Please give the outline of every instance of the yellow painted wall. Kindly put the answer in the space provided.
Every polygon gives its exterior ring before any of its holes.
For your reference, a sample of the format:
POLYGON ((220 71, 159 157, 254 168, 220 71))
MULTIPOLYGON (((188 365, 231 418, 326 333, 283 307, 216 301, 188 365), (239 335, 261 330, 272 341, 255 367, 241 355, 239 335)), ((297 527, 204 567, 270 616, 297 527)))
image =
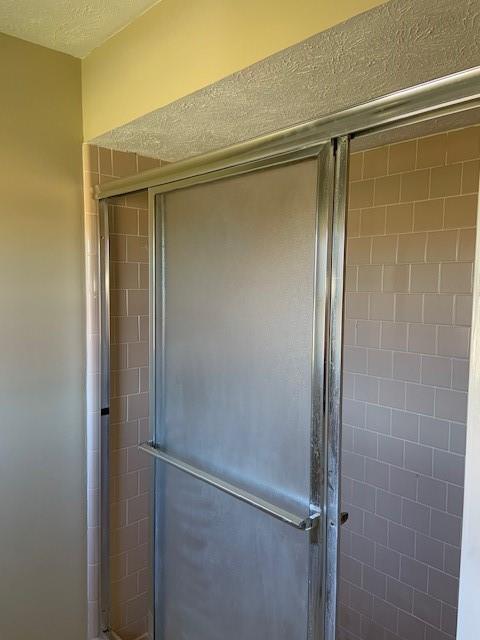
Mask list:
POLYGON ((162 0, 150 10, 86 57, 82 63, 84 135, 86 141, 217 81, 272 54, 385 2, 385 0, 162 0))
POLYGON ((84 383, 84 281, 81 142, 82 134, 80 60, 0 33, 0 357, 0 638, 16 640, 86 639, 86 559, 84 383))

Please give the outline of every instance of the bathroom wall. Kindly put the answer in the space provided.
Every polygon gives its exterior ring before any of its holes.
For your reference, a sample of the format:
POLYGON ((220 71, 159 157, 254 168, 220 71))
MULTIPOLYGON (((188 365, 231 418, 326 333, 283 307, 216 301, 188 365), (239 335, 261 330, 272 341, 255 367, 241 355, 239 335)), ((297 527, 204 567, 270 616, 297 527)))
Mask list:
POLYGON ((84 434, 84 276, 81 142, 82 136, 80 60, 0 33, 0 110, 1 134, 0 157, 0 288, 1 294, 0 349, 0 549, 0 638, 50 640, 57 637, 84 640, 86 631, 85 449, 84 434))
POLYGON ((115 199, 109 210, 111 258, 110 264, 111 288, 111 440, 110 476, 111 488, 111 549, 112 627, 123 640, 134 640, 147 632, 148 595, 151 576, 151 565, 149 551, 151 518, 150 513, 151 459, 137 450, 138 443, 149 439, 148 410, 148 390, 149 380, 148 357, 149 342, 148 251, 148 192, 144 191, 115 199))
MULTIPOLYGON (((162 0, 110 37, 82 60, 84 139, 90 141, 98 136, 199 90, 266 57, 293 45, 318 32, 326 30, 385 2, 385 0, 344 0, 340 3, 333 0, 325 0, 320 4, 314 0, 304 0, 300 3, 289 0, 244 0, 240 3, 217 0, 198 0, 192 4, 173 0, 162 0)), ((155 136, 159 145, 167 132, 157 129, 155 136)))
POLYGON ((342 506, 351 516, 342 530, 339 640, 445 640, 455 637, 462 516, 468 365, 472 294, 472 263, 474 252, 480 149, 480 127, 471 127, 352 154, 348 221, 342 464, 342 506))
MULTIPOLYGON (((146 191, 112 199, 109 208, 110 235, 111 321, 111 454, 110 464, 111 504, 111 575, 112 627, 123 640, 131 640, 143 636, 147 630, 149 570, 147 548, 149 494, 149 460, 137 454, 136 443, 147 438, 148 392, 148 232, 146 191)), ((159 166, 159 160, 84 145, 85 216, 87 264, 87 362, 89 382, 87 439, 88 459, 88 523, 89 541, 88 570, 89 638, 96 638, 98 634, 99 580, 99 368, 98 263, 98 206, 92 195, 93 185, 159 166)))

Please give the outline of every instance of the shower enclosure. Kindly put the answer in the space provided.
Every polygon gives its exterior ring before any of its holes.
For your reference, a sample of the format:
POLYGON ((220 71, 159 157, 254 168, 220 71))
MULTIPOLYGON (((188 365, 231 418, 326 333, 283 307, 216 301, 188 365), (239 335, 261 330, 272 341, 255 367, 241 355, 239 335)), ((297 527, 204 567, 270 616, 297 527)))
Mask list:
POLYGON ((429 638, 455 638, 461 537, 472 292, 478 194, 478 166, 480 158, 480 126, 452 128, 452 117, 431 122, 429 135, 422 135, 424 127, 396 129, 394 140, 379 142, 378 136, 366 136, 350 158, 350 196, 347 230, 342 447, 342 508, 351 514, 342 534, 340 580, 341 587, 339 639, 429 638))
MULTIPOLYGON (((476 167, 447 153, 448 135, 431 143, 373 144, 351 154, 349 142, 477 107, 477 69, 375 101, 324 120, 101 187, 103 255, 102 604, 104 633, 112 633, 112 619, 121 619, 111 548, 112 516, 110 471, 112 386, 123 382, 110 373, 110 339, 116 340, 109 309, 109 239, 123 195, 141 199, 148 189, 149 279, 144 254, 142 274, 149 291, 149 360, 141 359, 143 398, 132 401, 132 412, 141 412, 142 428, 127 458, 146 484, 153 464, 153 477, 138 506, 150 527, 136 542, 148 556, 135 580, 151 578, 144 600, 150 612, 149 637, 157 639, 272 638, 283 640, 371 640, 452 638, 457 597, 447 579, 458 579, 459 535, 467 381, 468 335, 478 174, 476 167), (435 541, 441 545, 442 561, 418 556, 422 542, 427 553, 435 541), (475 199, 474 216, 464 202, 447 202, 448 197, 475 199), (448 529, 449 540, 439 538, 433 528, 448 529), (444 502, 432 504, 439 490, 445 490, 444 502), (455 256, 447 254, 455 234, 455 256), (398 572, 388 562, 398 562, 398 572)), ((145 332, 146 296, 131 294, 136 330, 145 332)))

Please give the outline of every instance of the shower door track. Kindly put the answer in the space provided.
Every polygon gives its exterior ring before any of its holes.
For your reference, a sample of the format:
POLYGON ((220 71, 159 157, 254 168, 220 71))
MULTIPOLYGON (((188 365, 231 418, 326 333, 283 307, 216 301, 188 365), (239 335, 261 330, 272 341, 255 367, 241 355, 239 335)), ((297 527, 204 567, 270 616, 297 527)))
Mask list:
MULTIPOLYGON (((326 362, 325 469, 325 494, 323 498, 323 533, 326 543, 324 553, 324 582, 321 586, 324 600, 324 621, 320 628, 317 624, 315 640, 334 640, 336 626, 338 543, 339 524, 341 395, 345 221, 348 184, 348 159, 350 139, 480 107, 480 66, 398 91, 342 111, 223 149, 97 186, 96 197, 100 202, 100 248, 101 388, 102 392, 101 433, 101 538, 100 561, 100 602, 102 631, 109 637, 110 594, 109 589, 108 443, 109 435, 109 290, 108 267, 108 198, 149 188, 149 216, 150 258, 154 251, 153 235, 155 194, 269 166, 271 158, 277 165, 283 156, 286 162, 311 156, 313 149, 321 143, 331 143, 335 149, 334 164, 329 168, 332 191, 327 302, 326 362)), ((150 283, 155 282, 155 270, 150 260, 150 283)), ((473 322, 476 334, 480 333, 480 322, 473 322)), ((154 309, 154 300, 152 296, 150 311, 151 320, 154 309)), ((151 364, 156 346, 151 342, 151 364)), ((149 336, 153 337, 152 319, 149 336)), ((151 378, 150 393, 155 388, 151 378)))
POLYGON ((352 138, 421 122, 434 118, 469 110, 480 107, 480 66, 394 92, 362 104, 272 133, 268 134, 216 151, 203 154, 156 169, 151 169, 139 174, 98 185, 95 189, 96 199, 102 199, 188 179, 197 184, 201 178, 211 172, 240 166, 245 163, 262 160, 270 156, 297 151, 343 136, 352 138))

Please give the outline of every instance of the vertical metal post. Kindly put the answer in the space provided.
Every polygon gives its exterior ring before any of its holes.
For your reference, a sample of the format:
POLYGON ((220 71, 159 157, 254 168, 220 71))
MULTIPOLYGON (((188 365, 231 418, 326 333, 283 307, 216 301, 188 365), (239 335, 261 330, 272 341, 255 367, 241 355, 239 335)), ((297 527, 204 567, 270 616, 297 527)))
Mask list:
POLYGON ((346 216, 348 187, 349 146, 349 138, 347 136, 336 139, 334 196, 333 201, 333 215, 331 223, 331 251, 329 311, 327 349, 326 391, 327 395, 326 445, 326 554, 325 577, 325 640, 335 640, 337 621, 339 540, 340 530, 340 475, 342 403, 343 314, 346 216))
POLYGON ((101 200, 99 204, 99 216, 100 292, 100 335, 101 353, 100 408, 100 524, 100 616, 101 632, 108 633, 110 629, 110 577, 109 556, 110 534, 109 499, 109 452, 110 402, 110 295, 109 262, 110 258, 109 239, 108 200, 101 200))
POLYGON ((334 150, 333 143, 328 143, 321 149, 318 158, 317 197, 317 218, 315 244, 314 315, 312 354, 311 426, 310 457, 310 512, 318 511, 323 514, 321 526, 310 532, 309 567, 308 640, 323 640, 325 601, 324 571, 325 565, 325 476, 326 372, 325 361, 328 342, 328 296, 330 240, 334 182, 334 150))
MULTIPOLYGON (((152 219, 151 233, 153 240, 151 258, 151 271, 152 275, 151 292, 151 318, 152 328, 151 365, 155 372, 152 380, 151 393, 155 398, 154 403, 151 407, 154 413, 152 418, 153 440, 155 444, 162 446, 165 438, 164 423, 165 391, 165 314, 166 298, 165 275, 165 206, 164 195, 157 194, 152 197, 151 205, 152 219)), ((162 640, 165 634, 164 587, 164 561, 163 557, 164 535, 165 475, 166 469, 155 461, 154 466, 154 555, 154 640, 162 640)))
MULTIPOLYGON (((156 219, 156 196, 150 188, 148 192, 149 266, 149 436, 152 441, 156 440, 157 390, 157 368, 156 364, 157 352, 157 336, 156 315, 157 293, 157 269, 156 264, 157 242, 156 219)), ((158 577, 157 567, 159 552, 157 545, 157 474, 157 466, 154 460, 152 466, 152 477, 150 503, 150 512, 152 519, 150 531, 151 535, 149 553, 151 572, 151 577, 148 619, 148 639, 152 640, 156 637, 161 637, 156 633, 157 619, 158 577)))

